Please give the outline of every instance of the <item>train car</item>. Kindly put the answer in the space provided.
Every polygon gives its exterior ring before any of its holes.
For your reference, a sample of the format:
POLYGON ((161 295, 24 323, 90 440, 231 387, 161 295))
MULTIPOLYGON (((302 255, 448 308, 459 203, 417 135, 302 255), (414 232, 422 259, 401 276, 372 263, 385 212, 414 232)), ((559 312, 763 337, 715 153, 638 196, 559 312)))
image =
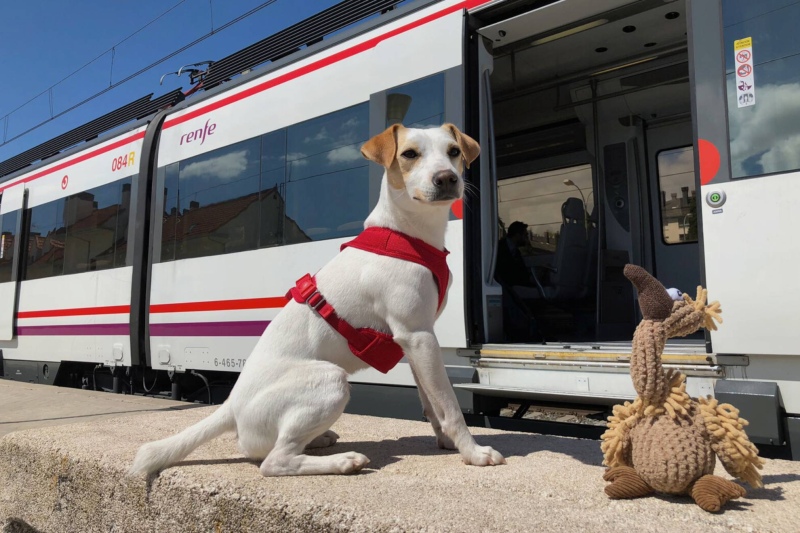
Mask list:
MULTIPOLYGON (((3 244, 0 259, 0 347, 5 377, 141 392, 170 391, 174 397, 220 402, 261 334, 285 302, 286 290, 303 274, 317 270, 358 232, 377 198, 382 170, 359 156, 359 145, 394 122, 417 127, 452 122, 481 142, 482 156, 466 175, 469 193, 453 210, 446 239, 454 279, 448 304, 436 327, 448 372, 469 422, 516 428, 528 406, 542 404, 590 406, 601 411, 635 395, 628 375, 632 334, 640 318, 634 290, 621 273, 625 263, 641 264, 666 285, 693 294, 698 284, 708 287, 710 298, 722 302, 724 323, 719 330, 668 341, 662 362, 685 373, 690 394, 715 396, 741 408, 754 442, 800 452, 800 334, 794 326, 800 316, 800 283, 792 273, 800 242, 792 236, 791 199, 800 166, 799 48, 788 22, 800 17, 800 5, 786 0, 756 3, 737 0, 434 0, 368 2, 348 0, 209 66, 191 90, 115 120, 118 129, 59 154, 33 152, 0 181, 3 244), (518 408, 511 421, 498 417, 510 404, 518 408)), ((421 411, 409 366, 403 362, 387 374, 367 370, 353 376, 352 412, 419 418, 421 411)))

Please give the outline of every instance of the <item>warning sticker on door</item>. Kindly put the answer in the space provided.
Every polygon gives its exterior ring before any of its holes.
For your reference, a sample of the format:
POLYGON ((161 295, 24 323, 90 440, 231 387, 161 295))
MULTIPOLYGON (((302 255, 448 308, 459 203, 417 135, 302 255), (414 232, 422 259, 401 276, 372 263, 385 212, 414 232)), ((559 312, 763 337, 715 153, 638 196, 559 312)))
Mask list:
POLYGON ((746 38, 734 41, 734 50, 736 78, 736 90, 738 105, 739 108, 755 105, 754 67, 752 45, 752 38, 746 38))

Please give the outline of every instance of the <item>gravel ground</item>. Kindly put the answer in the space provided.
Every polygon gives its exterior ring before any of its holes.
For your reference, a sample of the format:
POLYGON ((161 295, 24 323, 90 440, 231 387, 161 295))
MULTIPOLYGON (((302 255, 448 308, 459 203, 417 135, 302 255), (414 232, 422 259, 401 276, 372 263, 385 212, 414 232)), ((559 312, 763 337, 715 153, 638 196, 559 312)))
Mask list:
MULTIPOLYGON (((528 419, 559 422, 581 424, 606 427, 607 423, 606 417, 610 414, 597 411, 578 410, 567 408, 560 408, 531 406, 523 416, 524 419, 528 419)), ((510 404, 508 408, 501 410, 501 416, 511 417, 520 405, 517 404, 510 404)))

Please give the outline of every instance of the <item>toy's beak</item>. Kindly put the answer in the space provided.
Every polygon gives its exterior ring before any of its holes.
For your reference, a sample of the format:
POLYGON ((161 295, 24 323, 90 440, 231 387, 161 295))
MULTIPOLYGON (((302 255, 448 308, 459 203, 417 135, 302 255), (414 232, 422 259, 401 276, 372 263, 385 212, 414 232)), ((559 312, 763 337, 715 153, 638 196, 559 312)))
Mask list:
POLYGON ((624 269, 624 274, 633 284, 637 288, 639 305, 641 309, 643 317, 648 320, 663 320, 669 317, 672 311, 674 302, 663 285, 654 278, 644 268, 631 264, 627 264, 624 269))

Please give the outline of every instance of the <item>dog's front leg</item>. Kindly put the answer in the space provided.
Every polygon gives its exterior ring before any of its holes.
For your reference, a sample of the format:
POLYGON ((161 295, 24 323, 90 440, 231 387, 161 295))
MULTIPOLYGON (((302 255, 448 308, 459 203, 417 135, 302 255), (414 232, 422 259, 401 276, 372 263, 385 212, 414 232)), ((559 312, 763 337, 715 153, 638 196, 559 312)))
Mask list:
POLYGON ((479 446, 469 432, 458 404, 457 399, 447 376, 441 356, 439 344, 433 332, 417 332, 404 335, 395 335, 395 339, 403 348, 408 358, 420 392, 424 407, 429 414, 438 439, 440 432, 444 438, 440 443, 451 444, 459 451, 465 464, 480 466, 505 464, 503 456, 492 448, 487 446, 479 446), (424 406, 426 398, 429 406, 424 406))
POLYGON ((442 432, 441 423, 429 400, 422 387, 414 369, 414 365, 411 365, 412 375, 417 386, 420 398, 423 408, 423 414, 430 422, 435 433, 438 447, 444 449, 456 450, 457 449, 453 441, 442 432))

